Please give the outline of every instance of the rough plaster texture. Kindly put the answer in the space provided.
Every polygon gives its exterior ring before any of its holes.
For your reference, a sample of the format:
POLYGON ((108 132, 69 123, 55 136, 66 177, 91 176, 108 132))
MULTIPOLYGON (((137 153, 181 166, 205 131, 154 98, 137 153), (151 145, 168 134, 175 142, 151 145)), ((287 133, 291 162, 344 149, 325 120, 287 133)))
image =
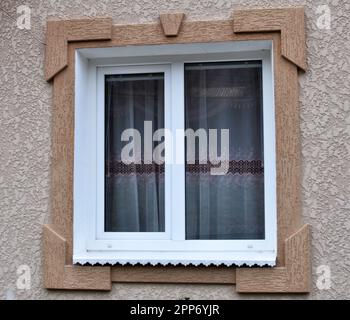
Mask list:
POLYGON ((128 299, 160 298, 177 299, 188 297, 195 299, 239 299, 262 298, 331 299, 350 298, 350 204, 349 200, 350 188, 350 32, 349 26, 350 6, 349 1, 327 0, 207 0, 163 1, 159 0, 129 1, 124 0, 82 1, 55 0, 45 1, 28 0, 24 1, 0 0, 0 7, 0 299, 128 299), (235 8, 305 5, 307 18, 307 47, 309 70, 300 76, 300 106, 303 169, 302 188, 303 219, 312 225, 312 241, 313 287, 310 295, 237 295, 233 286, 221 285, 196 285, 114 284, 111 293, 48 291, 42 288, 41 249, 42 224, 49 221, 50 140, 52 101, 52 86, 45 82, 43 71, 45 31, 46 20, 51 17, 63 19, 99 16, 112 16, 114 24, 155 22, 162 11, 184 11, 190 20, 229 18, 235 8), (31 30, 21 30, 16 27, 17 5, 26 4, 32 9, 31 30), (327 264, 331 269, 331 288, 327 290, 318 290, 316 267, 327 264), (31 290, 17 290, 17 267, 24 264, 31 269, 31 290), (317 26, 318 15, 317 6, 327 4, 331 11, 331 30, 321 30, 317 26))

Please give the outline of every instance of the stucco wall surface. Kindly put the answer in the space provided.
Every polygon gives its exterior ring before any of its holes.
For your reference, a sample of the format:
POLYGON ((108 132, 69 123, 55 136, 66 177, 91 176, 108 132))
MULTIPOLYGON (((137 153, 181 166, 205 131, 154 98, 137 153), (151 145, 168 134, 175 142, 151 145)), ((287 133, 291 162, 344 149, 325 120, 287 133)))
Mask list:
POLYGON ((39 1, 34 0, 20 1, 0 0, 0 299, 75 299, 79 298, 90 299, 180 299, 186 297, 193 299, 227 299, 274 298, 319 299, 350 298, 350 109, 350 30, 349 25, 350 1, 326 0, 191 0, 179 1, 141 0, 133 1, 122 0, 81 1, 61 0, 39 1), (114 284, 110 293, 48 291, 42 288, 41 247, 42 224, 49 222, 50 140, 52 101, 52 86, 44 80, 43 68, 44 58, 45 24, 49 17, 63 19, 102 16, 112 16, 114 24, 156 22, 159 12, 175 10, 186 12, 186 19, 201 20, 229 18, 234 9, 253 7, 281 7, 305 4, 307 20, 307 39, 308 71, 300 76, 300 109, 303 169, 302 180, 302 212, 304 221, 312 225, 312 246, 313 282, 311 295, 237 295, 233 286, 221 285, 196 285, 114 284), (31 30, 19 29, 16 22, 19 15, 17 8, 21 5, 28 5, 31 15, 31 30), (17 273, 24 264, 29 267, 31 278, 29 289, 21 289, 17 273), (331 15, 331 26, 329 30, 323 28, 320 5, 327 5, 331 15), (317 272, 324 270, 330 270, 330 288, 322 283, 317 272))

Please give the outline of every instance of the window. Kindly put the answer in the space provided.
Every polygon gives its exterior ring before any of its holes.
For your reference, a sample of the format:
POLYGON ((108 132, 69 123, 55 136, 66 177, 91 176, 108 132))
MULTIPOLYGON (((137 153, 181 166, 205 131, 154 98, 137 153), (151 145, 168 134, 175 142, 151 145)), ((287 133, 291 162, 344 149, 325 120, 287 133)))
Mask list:
MULTIPOLYGON (((52 155, 53 159, 51 185, 51 223, 43 226, 44 287, 54 289, 66 289, 111 290, 111 282, 133 282, 236 283, 236 292, 309 292, 310 258, 310 226, 302 224, 300 217, 300 154, 298 103, 298 70, 307 70, 305 43, 305 23, 304 8, 252 9, 235 10, 234 19, 206 21, 181 20, 184 15, 180 13, 162 14, 158 23, 135 25, 112 25, 111 18, 102 18, 56 21, 48 21, 45 55, 45 77, 47 81, 53 80, 52 155), (185 253, 182 247, 174 254, 170 244, 166 244, 167 253, 162 256, 162 243, 167 239, 131 239, 129 234, 126 242, 114 238, 111 231, 103 240, 104 224, 104 203, 105 171, 105 154, 100 152, 105 140, 104 100, 105 95, 97 78, 98 70, 106 67, 170 65, 171 95, 170 105, 175 101, 176 109, 171 105, 171 122, 177 127, 185 126, 184 102, 184 72, 178 67, 193 63, 235 62, 240 61, 262 61, 263 164, 264 196, 264 239, 227 240, 223 239, 197 239, 179 240, 180 230, 174 229, 170 240, 183 243, 192 254, 185 253), (244 266, 240 268, 150 266, 146 267, 109 265, 119 263, 168 263, 222 263, 244 266), (273 265, 277 259, 278 268, 250 268, 245 265, 273 265), (276 169, 277 181, 278 225, 276 226, 276 169), (142 240, 146 246, 140 250, 134 246, 142 240), (278 229, 278 250, 276 259, 276 227, 278 229), (195 242, 203 244, 198 250, 192 246, 195 242), (96 263, 108 266, 91 266, 96 263), (151 241, 156 242, 152 251, 151 241), (214 257, 208 251, 217 252, 214 257)), ((177 195, 176 204, 181 214, 171 214, 172 220, 185 223, 185 196, 177 195)), ((170 187, 177 181, 185 185, 183 165, 170 167, 171 178, 170 187)), ((187 146, 179 140, 179 150, 185 150, 179 158, 184 158, 187 146)), ((170 203, 167 199, 169 188, 165 188, 165 205, 170 203)), ((177 189, 170 191, 172 201, 177 189)), ((220 134, 216 140, 221 148, 220 134)))
POLYGON ((269 40, 209 44, 183 44, 94 49, 77 49, 76 56, 75 149, 74 176, 74 263, 186 264, 275 265, 277 240, 276 219, 275 119, 273 92, 272 44, 269 40))

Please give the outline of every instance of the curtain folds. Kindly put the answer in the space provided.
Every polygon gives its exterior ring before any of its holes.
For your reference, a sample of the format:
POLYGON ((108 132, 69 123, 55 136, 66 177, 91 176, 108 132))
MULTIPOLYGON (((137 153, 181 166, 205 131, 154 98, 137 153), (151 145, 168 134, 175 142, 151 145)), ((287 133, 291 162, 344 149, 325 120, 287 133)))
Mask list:
POLYGON ((105 170, 105 232, 165 232, 164 181, 164 167, 153 164, 145 164, 142 157, 142 164, 130 165, 123 164, 121 157, 122 149, 127 142, 120 141, 122 133, 125 129, 134 128, 141 133, 141 145, 144 146, 144 121, 151 121, 153 125, 153 131, 164 127, 164 74, 136 74, 130 75, 106 76, 105 85, 106 107, 105 157, 106 161, 105 170))
MULTIPOLYGON (((229 129, 229 148, 228 171, 223 175, 212 175, 210 169, 215 166, 210 162, 208 149, 205 162, 201 157, 198 142, 195 148, 195 162, 185 164, 186 194, 186 239, 265 239, 264 220, 264 178, 262 80, 262 61, 249 62, 222 62, 185 64, 185 129, 203 129, 208 133, 210 129, 217 129, 218 144, 217 155, 221 155, 221 129, 229 129)), ((122 150, 127 142, 121 140, 122 133, 125 129, 134 128, 140 132, 142 148, 144 144, 144 121, 152 121, 152 132, 164 127, 164 73, 151 74, 117 75, 106 76, 105 83, 105 111, 106 116, 105 149, 105 232, 165 232, 164 173, 164 165, 145 163, 143 156, 140 164, 126 165, 121 158, 122 150)), ((154 141, 153 148, 159 143, 154 141)))
MULTIPOLYGON (((211 175, 209 169, 212 164, 204 165, 198 164, 186 166, 186 239, 264 239, 264 196, 262 110, 262 78, 261 62, 255 61, 242 63, 198 63, 185 65, 185 104, 186 128, 196 130, 200 128, 209 129, 217 129, 220 137, 220 129, 229 129, 229 169, 226 175, 211 175)), ((200 154, 197 147, 196 154, 196 161, 200 162, 200 154)), ((220 155, 220 140, 217 147, 220 155)))

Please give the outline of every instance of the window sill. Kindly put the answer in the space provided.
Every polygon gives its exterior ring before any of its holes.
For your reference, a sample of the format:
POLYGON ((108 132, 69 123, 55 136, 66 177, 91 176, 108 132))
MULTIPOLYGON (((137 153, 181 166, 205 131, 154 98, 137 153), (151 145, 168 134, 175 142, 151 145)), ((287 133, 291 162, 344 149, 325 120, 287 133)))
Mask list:
POLYGON ((81 255, 73 255, 73 264, 86 265, 86 264, 95 265, 95 264, 104 265, 160 265, 164 266, 169 265, 175 266, 179 265, 186 266, 190 265, 194 266, 198 266, 202 265, 207 266, 218 266, 222 265, 229 266, 247 266, 251 267, 256 266, 263 267, 268 266, 273 268, 276 264, 276 253, 267 251, 265 252, 248 251, 234 252, 193 252, 189 251, 185 252, 145 252, 135 251, 131 253, 129 252, 120 252, 112 251, 110 252, 88 253, 81 255))

